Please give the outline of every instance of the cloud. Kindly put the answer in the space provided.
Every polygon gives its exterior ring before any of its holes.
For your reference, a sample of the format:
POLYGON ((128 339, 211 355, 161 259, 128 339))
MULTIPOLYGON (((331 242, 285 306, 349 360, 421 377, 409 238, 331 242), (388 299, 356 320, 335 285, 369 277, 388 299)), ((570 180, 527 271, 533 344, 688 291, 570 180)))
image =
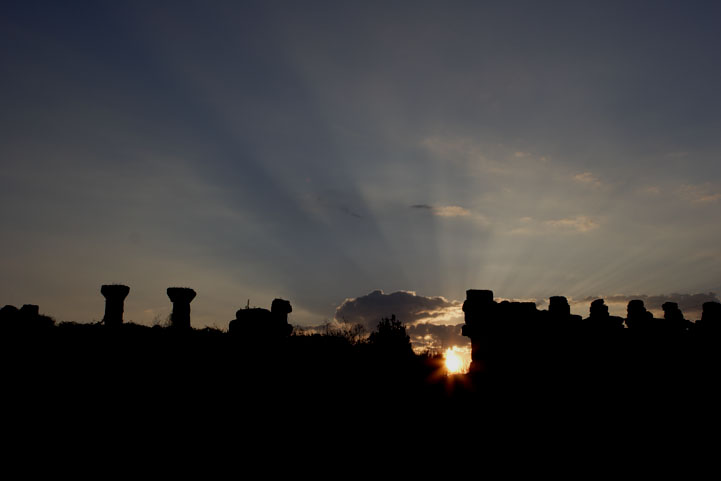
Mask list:
POLYGON ((660 194, 662 190, 660 186, 654 185, 649 185, 647 186, 641 187, 637 192, 647 195, 656 196, 660 194))
MULTIPOLYGON (((488 156, 485 148, 472 139, 461 137, 433 136, 422 140, 421 146, 435 156, 452 165, 463 167, 469 175, 486 175, 490 174, 505 175, 510 175, 518 171, 518 167, 507 161, 504 161, 488 156)), ((514 161, 523 163, 527 161, 529 156, 521 151, 513 154, 514 161)))
POLYGON ((590 172, 584 172, 573 175, 573 179, 574 181, 583 185, 597 189, 603 187, 602 183, 596 175, 590 172))
POLYGON ((342 206, 339 208, 341 212, 350 216, 358 219, 362 219, 364 217, 354 211, 350 208, 346 206, 342 206))
POLYGON ((621 295, 588 297, 576 300, 568 300, 573 305, 586 304, 586 310, 576 309, 577 312, 583 312, 587 316, 589 303, 598 298, 603 298, 608 306, 610 311, 615 315, 625 316, 626 312, 626 307, 629 301, 635 299, 639 299, 643 301, 647 310, 653 311, 655 316, 662 317, 663 313, 661 306, 666 302, 675 302, 677 303, 687 319, 695 320, 700 318, 703 303, 708 302, 719 302, 719 299, 715 293, 710 292, 708 293, 686 294, 677 293, 657 295, 621 295))
POLYGON ((462 322, 461 302, 448 300, 443 297, 434 297, 418 296, 415 292, 405 291, 399 291, 387 294, 380 290, 375 290, 369 294, 355 298, 347 298, 336 308, 335 319, 340 322, 356 323, 362 325, 369 330, 373 330, 382 318, 394 315, 401 321, 409 325, 424 322, 438 323, 451 321, 462 322))
POLYGON ((684 184, 678 188, 677 192, 680 197, 690 202, 698 204, 707 204, 714 203, 721 200, 721 193, 717 192, 711 187, 709 183, 703 184, 684 184))
POLYGON ((449 206, 442 206, 434 208, 433 213, 438 216, 445 217, 463 217, 472 215, 469 210, 459 206, 451 205, 449 206))
POLYGON ((546 225, 552 228, 560 230, 569 230, 579 232, 588 232, 596 229, 599 227, 599 223, 595 220, 585 215, 581 215, 571 218, 566 218, 555 220, 550 220, 545 222, 546 225))
POLYGON ((509 234, 520 235, 530 235, 556 233, 586 233, 600 228, 600 223, 597 219, 584 215, 578 215, 573 217, 540 221, 528 216, 523 217, 518 220, 519 225, 509 230, 509 234))
POLYGON ((471 211, 467 209, 460 206, 455 205, 439 206, 434 206, 426 204, 417 204, 410 207, 416 209, 425 210, 430 212, 434 215, 442 217, 464 217, 472 215, 471 211))
POLYGON ((488 219, 483 214, 474 213, 469 209, 456 205, 451 205, 435 206, 427 204, 417 204, 410 206, 412 209, 421 210, 428 212, 434 216, 445 218, 464 218, 475 222, 482 226, 488 226, 490 223, 488 219))
POLYGON ((439 352, 453 346, 466 347, 470 347, 470 339, 461 334, 463 324, 449 325, 442 325, 427 323, 418 323, 407 328, 408 335, 410 336, 413 347, 416 352, 420 352, 428 350, 439 352))
POLYGON ((361 201, 352 195, 331 189, 324 189, 326 190, 306 192, 298 194, 294 201, 301 210, 313 219, 326 224, 332 223, 337 217, 338 213, 357 219, 363 219, 366 217, 360 213, 358 206, 362 205, 361 201))
POLYGON ((472 177, 500 176, 506 178, 523 176, 521 177, 535 178, 540 174, 547 175, 551 172, 557 173, 559 167, 554 165, 549 155, 542 155, 538 153, 512 149, 506 146, 493 145, 480 143, 473 138, 458 136, 433 136, 424 138, 421 142, 421 147, 440 160, 453 166, 463 168, 466 174, 472 177))

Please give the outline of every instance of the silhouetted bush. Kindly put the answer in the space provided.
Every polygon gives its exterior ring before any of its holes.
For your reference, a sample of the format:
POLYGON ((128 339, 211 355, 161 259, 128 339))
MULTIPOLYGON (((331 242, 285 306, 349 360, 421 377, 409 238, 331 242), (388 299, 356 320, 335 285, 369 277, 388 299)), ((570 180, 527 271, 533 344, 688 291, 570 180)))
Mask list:
POLYGON ((375 331, 370 334, 368 341, 370 345, 380 352, 386 355, 405 356, 409 356, 413 355, 412 347, 410 339, 406 331, 405 325, 401 321, 396 319, 394 314, 389 318, 382 318, 378 324, 375 331))

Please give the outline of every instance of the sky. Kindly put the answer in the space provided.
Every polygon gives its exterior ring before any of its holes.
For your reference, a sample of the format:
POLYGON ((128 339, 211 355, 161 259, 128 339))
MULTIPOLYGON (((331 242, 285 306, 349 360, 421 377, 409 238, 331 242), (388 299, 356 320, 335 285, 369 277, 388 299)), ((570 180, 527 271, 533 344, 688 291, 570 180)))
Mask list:
POLYGON ((164 320, 172 308, 164 290, 170 286, 191 286, 199 294, 192 304, 192 325, 224 328, 245 304, 268 308, 275 297, 291 300, 290 323, 309 326, 330 322, 360 322, 372 329, 376 318, 395 314, 420 336, 440 337, 434 324, 446 325, 447 342, 457 342, 466 289, 492 289, 498 299, 535 300, 540 309, 551 295, 567 295, 575 313, 587 315, 591 299, 606 297, 614 312, 623 314, 627 298, 643 298, 659 313, 659 300, 681 300, 689 319, 721 289, 721 2, 710 1, 276 1, 7 1, 0 6, 0 250, 0 304, 35 304, 58 321, 97 322, 103 315, 102 283, 129 284, 124 319, 149 324, 164 320))

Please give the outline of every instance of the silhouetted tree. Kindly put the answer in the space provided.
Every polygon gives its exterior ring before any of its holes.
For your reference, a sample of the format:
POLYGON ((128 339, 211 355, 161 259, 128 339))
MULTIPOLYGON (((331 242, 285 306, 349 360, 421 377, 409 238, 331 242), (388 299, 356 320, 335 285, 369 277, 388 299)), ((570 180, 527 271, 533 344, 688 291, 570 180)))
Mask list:
POLYGON ((335 323, 327 322, 322 326, 321 331, 322 335, 341 338, 345 340, 352 345, 356 345, 366 340, 366 334, 365 327, 361 324, 340 322, 342 323, 335 323))
POLYGON ((410 337, 407 333, 404 323, 397 319, 394 314, 389 318, 382 318, 375 331, 370 334, 369 339, 369 344, 382 353, 403 356, 413 355, 410 337))

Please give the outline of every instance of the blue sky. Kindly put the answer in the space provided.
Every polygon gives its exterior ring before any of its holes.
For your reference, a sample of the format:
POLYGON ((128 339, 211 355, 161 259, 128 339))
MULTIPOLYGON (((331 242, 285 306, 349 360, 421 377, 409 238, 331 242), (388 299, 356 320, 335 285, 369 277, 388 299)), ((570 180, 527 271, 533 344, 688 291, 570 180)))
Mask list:
MULTIPOLYGON (((0 7, 0 214, 3 223, 0 304, 34 303, 59 320, 89 321, 103 317, 102 283, 127 283, 126 319, 147 323, 170 313, 165 288, 174 285, 194 287, 193 324, 223 327, 246 302, 267 308, 276 296, 292 301, 291 323, 310 325, 332 319, 346 299, 410 290, 417 296, 395 296, 401 303, 442 297, 453 312, 469 288, 492 288, 498 297, 539 300, 558 294, 577 300, 573 310, 586 315, 590 296, 689 295, 721 291, 721 31, 719 2, 422 2, 133 2, 9 2, 0 7)), ((455 323, 451 315, 422 316, 412 318, 455 323)))

